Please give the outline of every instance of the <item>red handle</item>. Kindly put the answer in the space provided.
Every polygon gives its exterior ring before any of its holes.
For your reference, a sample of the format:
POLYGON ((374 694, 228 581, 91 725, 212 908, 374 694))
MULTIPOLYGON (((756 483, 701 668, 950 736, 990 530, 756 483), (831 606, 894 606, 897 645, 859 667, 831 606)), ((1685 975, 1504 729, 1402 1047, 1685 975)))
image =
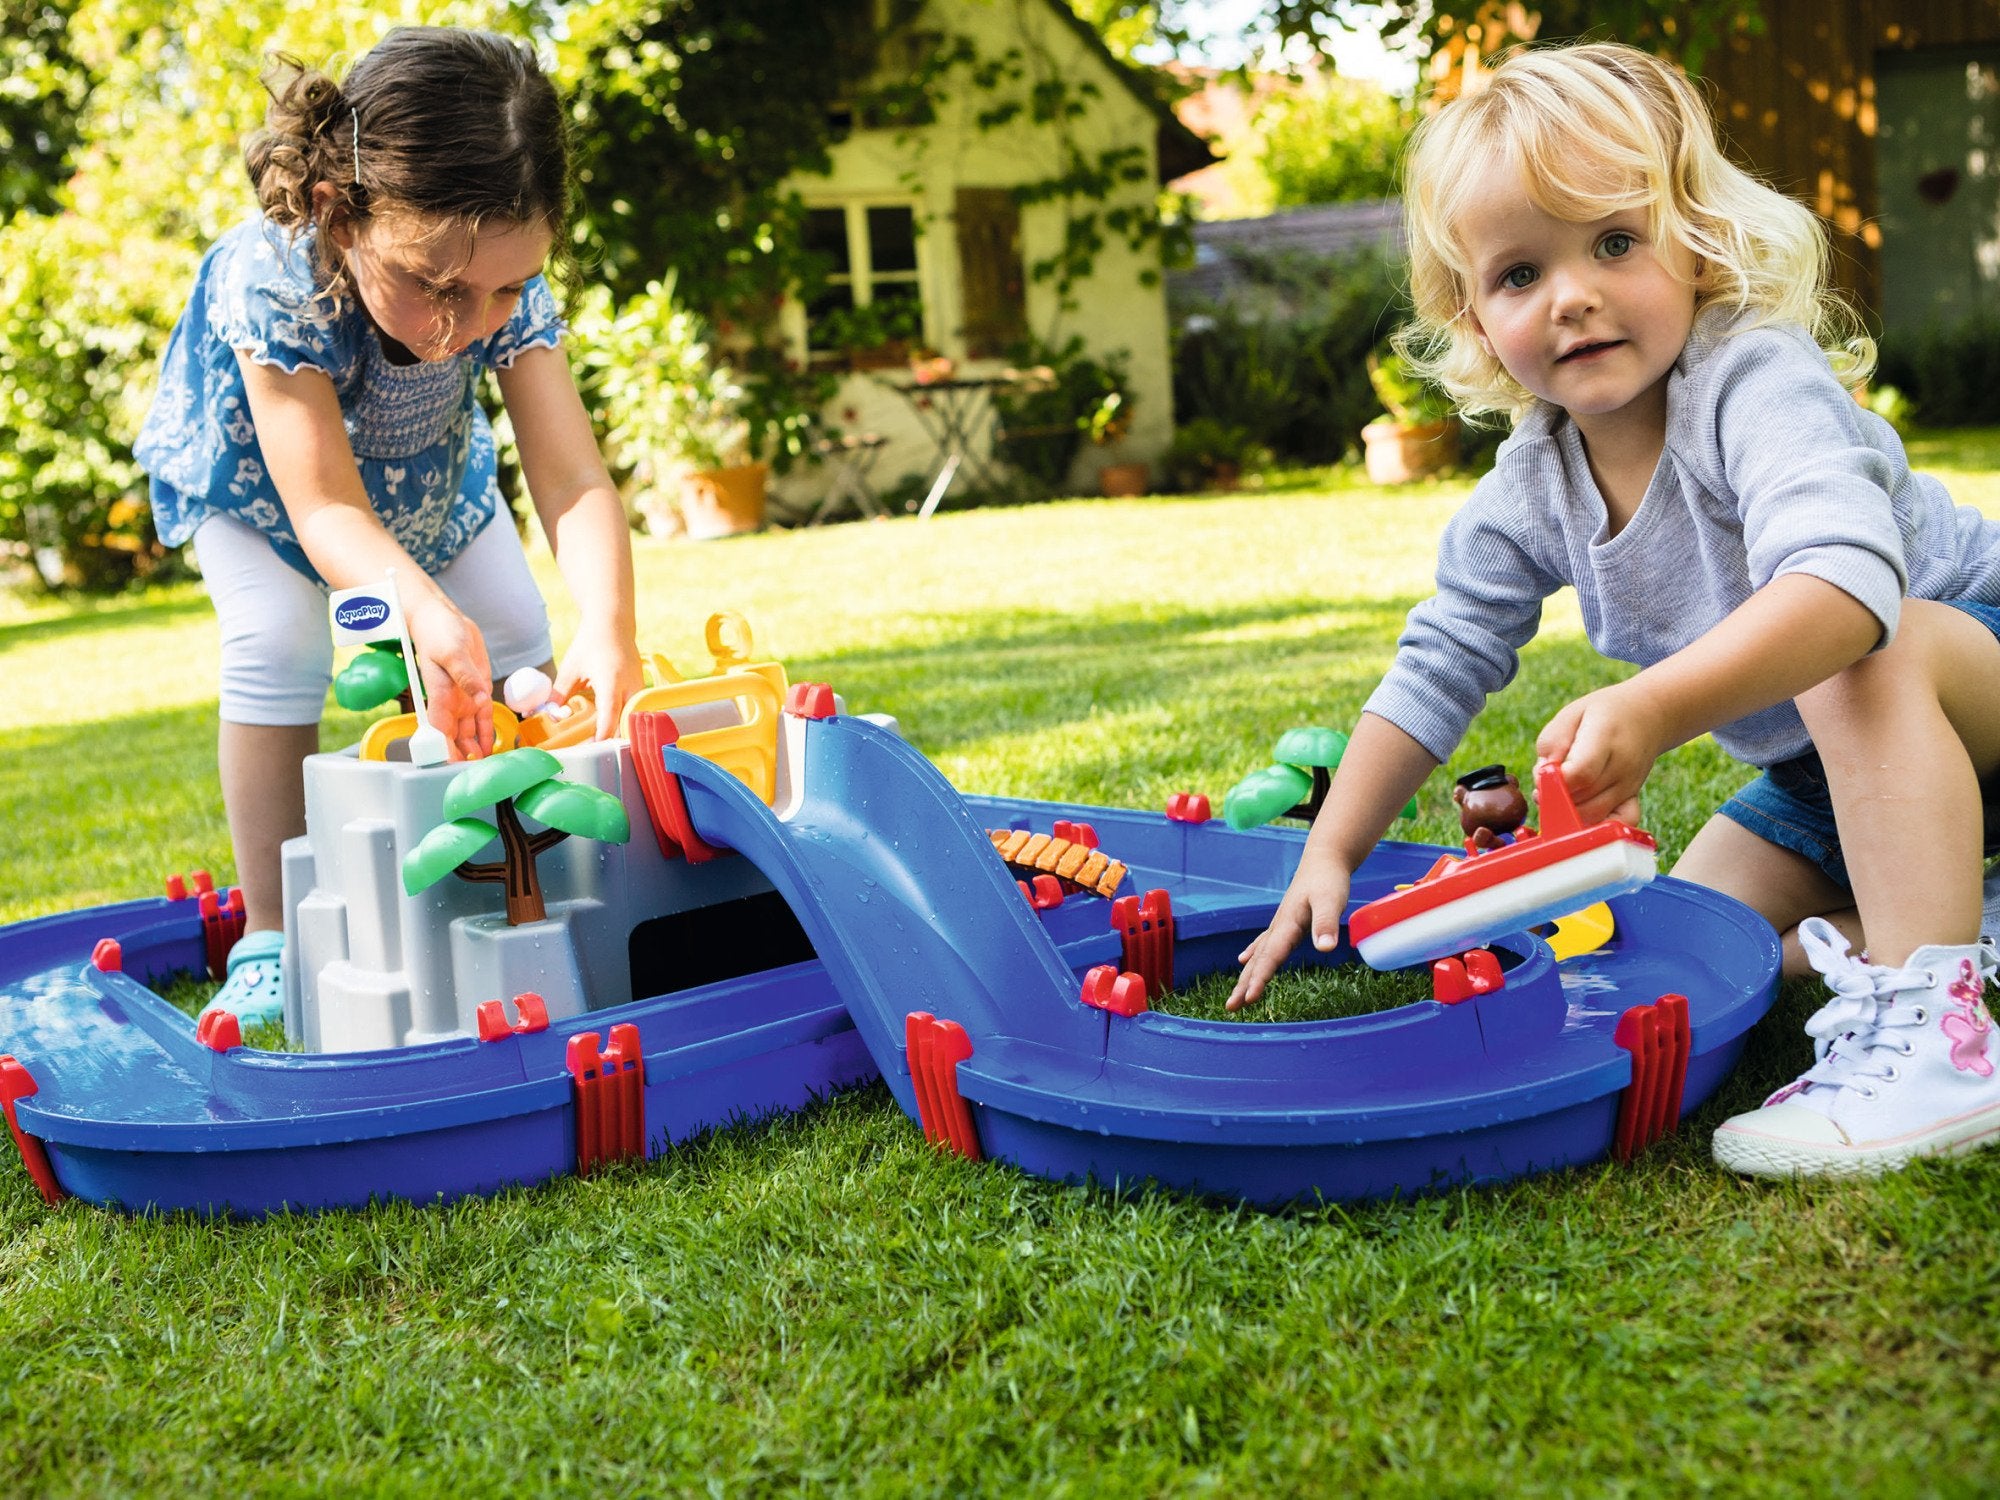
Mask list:
POLYGON ((1554 837, 1580 831, 1583 826, 1564 778, 1560 763, 1553 761, 1538 761, 1534 771, 1535 791, 1541 819, 1539 833, 1544 837, 1554 837))

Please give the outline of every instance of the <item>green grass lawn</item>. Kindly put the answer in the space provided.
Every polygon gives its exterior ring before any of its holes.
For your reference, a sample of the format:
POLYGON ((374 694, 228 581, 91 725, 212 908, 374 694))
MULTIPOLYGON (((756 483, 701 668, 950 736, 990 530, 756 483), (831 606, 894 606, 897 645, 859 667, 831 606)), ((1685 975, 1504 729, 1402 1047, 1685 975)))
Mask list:
MULTIPOLYGON (((2000 1151, 1870 1184, 1764 1187, 1723 1175, 1707 1159, 1711 1127, 1805 1065, 1809 992, 1794 986, 1712 1105, 1642 1161, 1408 1202, 1264 1214, 1163 1197, 1070 1189, 933 1154, 879 1085, 592 1178, 455 1205, 228 1224, 123 1218, 71 1202, 50 1213, 0 1148, 0 1493, 683 1493, 1388 1494, 1992 1493, 2000 1350, 2000 1151)), ((1433 542, 1465 482, 1391 495, 1340 476, 1275 485, 1271 493, 992 510, 692 545, 639 541, 642 642, 696 670, 704 616, 735 607, 797 677, 831 680, 857 708, 885 710, 964 789, 1155 808, 1181 788, 1220 794, 1296 722, 1350 725, 1431 573, 1433 542)), ((154 892, 167 871, 230 867, 212 755, 217 632, 200 590, 180 587, 74 611, 16 601, 0 610, 0 673, 11 707, 0 733, 0 921, 154 892)), ((1530 763, 1534 732, 1566 699, 1607 679, 1566 599, 1453 764, 1530 763)), ((1704 741, 1669 756, 1648 789, 1647 818, 1670 857, 1744 774, 1704 741)), ((1912 449, 1967 498, 2000 514, 2000 433, 1923 436, 1912 449)), ((1423 791, 1417 838, 1452 837, 1447 771, 1423 791)), ((552 567, 537 557, 563 638, 572 615, 552 567)), ((357 720, 335 716, 326 743, 352 738, 357 720)))

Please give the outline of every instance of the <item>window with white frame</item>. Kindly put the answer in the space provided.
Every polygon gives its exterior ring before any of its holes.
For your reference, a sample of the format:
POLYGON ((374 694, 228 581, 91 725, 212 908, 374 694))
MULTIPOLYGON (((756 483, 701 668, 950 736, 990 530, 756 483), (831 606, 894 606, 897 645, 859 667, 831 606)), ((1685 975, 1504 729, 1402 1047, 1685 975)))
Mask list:
POLYGON ((805 249, 822 258, 828 267, 825 284, 806 306, 807 350, 815 360, 835 360, 859 351, 919 346, 925 341, 918 230, 912 204, 856 202, 808 209, 805 225, 805 249))

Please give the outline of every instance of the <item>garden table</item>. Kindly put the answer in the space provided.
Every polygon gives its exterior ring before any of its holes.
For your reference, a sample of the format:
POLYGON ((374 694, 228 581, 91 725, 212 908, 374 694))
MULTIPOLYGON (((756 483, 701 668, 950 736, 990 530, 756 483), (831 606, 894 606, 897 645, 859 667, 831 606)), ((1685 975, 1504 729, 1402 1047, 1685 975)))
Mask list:
POLYGON ((952 376, 930 380, 882 378, 882 383, 902 396, 910 405, 924 431, 934 442, 940 466, 918 513, 926 518, 934 513, 957 473, 964 467, 978 482, 997 489, 1003 486, 1006 478, 993 454, 991 438, 996 416, 994 392, 1020 385, 1020 376, 1013 371, 991 376, 952 376))

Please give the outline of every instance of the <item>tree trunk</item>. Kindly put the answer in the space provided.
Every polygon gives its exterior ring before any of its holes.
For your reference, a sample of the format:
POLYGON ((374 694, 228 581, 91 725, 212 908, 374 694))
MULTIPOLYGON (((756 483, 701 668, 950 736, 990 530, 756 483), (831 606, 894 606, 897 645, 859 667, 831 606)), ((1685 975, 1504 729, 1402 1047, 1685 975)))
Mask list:
POLYGON ((530 837, 523 828, 509 798, 495 806, 496 821, 505 856, 504 864, 466 862, 454 872, 461 878, 474 883, 503 883, 506 893, 507 925, 516 926, 546 920, 546 910, 536 863, 538 855, 569 835, 552 827, 530 837))
POLYGON ((505 884, 508 925, 513 926, 542 921, 547 915, 539 880, 537 857, 540 852, 567 836, 553 828, 531 838, 522 826, 510 798, 496 805, 496 818, 505 854, 507 876, 505 884))

